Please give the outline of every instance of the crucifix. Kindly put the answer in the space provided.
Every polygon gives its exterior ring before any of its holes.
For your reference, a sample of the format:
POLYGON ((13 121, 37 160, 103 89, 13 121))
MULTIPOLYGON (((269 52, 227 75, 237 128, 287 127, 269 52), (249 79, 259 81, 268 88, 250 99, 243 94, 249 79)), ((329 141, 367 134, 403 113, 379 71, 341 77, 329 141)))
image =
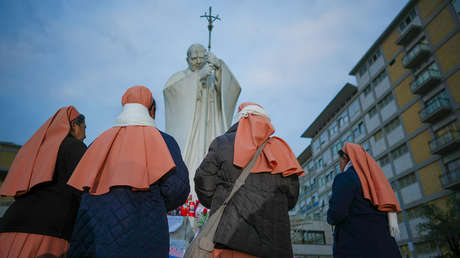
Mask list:
POLYGON ((217 20, 221 20, 219 17, 219 15, 213 16, 212 15, 212 8, 210 5, 209 10, 209 16, 205 11, 205 14, 200 16, 202 18, 206 18, 208 21, 208 29, 209 33, 208 46, 208 52, 210 51, 211 47, 211 34, 213 27, 213 22, 217 20))
MULTIPOLYGON (((204 140, 203 145, 204 143, 204 148, 203 157, 206 155, 207 151, 206 151, 209 144, 207 141, 208 130, 210 130, 209 125, 209 107, 210 96, 209 98, 210 92, 210 88, 214 88, 215 83, 215 67, 212 72, 208 77, 205 85, 206 89, 205 93, 206 97, 205 108, 205 123, 204 140)), ((206 18, 208 22, 208 29, 209 33, 208 44, 208 53, 210 53, 211 47, 211 34, 213 27, 213 22, 217 20, 220 20, 219 15, 213 16, 212 13, 212 8, 210 5, 209 9, 209 13, 208 15, 205 11, 205 14, 200 16, 202 18, 206 18)))

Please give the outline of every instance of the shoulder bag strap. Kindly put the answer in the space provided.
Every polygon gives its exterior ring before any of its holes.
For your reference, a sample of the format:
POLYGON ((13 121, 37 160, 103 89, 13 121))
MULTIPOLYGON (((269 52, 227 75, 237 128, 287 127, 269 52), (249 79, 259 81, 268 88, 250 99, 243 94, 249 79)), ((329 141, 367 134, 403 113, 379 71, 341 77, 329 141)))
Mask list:
POLYGON ((224 202, 223 205, 227 205, 230 200, 233 196, 245 182, 246 179, 249 175, 256 161, 263 149, 265 145, 268 141, 271 138, 268 138, 257 150, 255 154, 251 160, 246 167, 245 167, 240 175, 235 182, 231 192, 224 202))

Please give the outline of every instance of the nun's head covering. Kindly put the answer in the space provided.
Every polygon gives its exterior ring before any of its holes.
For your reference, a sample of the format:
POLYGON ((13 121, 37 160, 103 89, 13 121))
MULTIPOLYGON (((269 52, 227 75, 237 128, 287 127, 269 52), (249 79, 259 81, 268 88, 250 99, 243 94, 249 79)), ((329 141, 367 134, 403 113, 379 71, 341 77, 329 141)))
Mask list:
POLYGON ((62 142, 70 131, 70 122, 80 115, 76 108, 72 106, 68 106, 60 109, 40 127, 18 152, 10 168, 7 176, 0 189, 0 195, 5 196, 17 196, 26 193, 34 186, 43 182, 52 181, 53 177, 59 148, 62 142))
POLYGON ((168 172, 175 168, 175 164, 167 146, 161 134, 154 124, 152 119, 149 115, 153 102, 153 98, 149 89, 143 86, 135 86, 128 89, 122 98, 123 112, 118 118, 116 125, 102 134, 92 143, 69 179, 68 184, 80 190, 89 189, 89 194, 98 195, 109 192, 112 186, 131 186, 133 190, 148 190, 150 186, 168 172))
POLYGON ((289 145, 285 141, 278 137, 269 137, 276 131, 270 121, 270 117, 262 107, 256 103, 246 102, 239 105, 237 117, 239 122, 236 134, 234 146, 234 159, 233 164, 243 168, 248 164, 258 149, 265 141, 268 141, 250 173, 255 173, 268 172, 274 174, 282 173, 284 177, 294 174, 303 175, 304 173, 289 145))
POLYGON ((398 201, 391 187, 381 168, 373 158, 365 151, 363 147, 357 144, 346 142, 341 150, 347 154, 360 180, 362 187, 364 198, 368 199, 379 211, 394 212, 401 211, 398 201))

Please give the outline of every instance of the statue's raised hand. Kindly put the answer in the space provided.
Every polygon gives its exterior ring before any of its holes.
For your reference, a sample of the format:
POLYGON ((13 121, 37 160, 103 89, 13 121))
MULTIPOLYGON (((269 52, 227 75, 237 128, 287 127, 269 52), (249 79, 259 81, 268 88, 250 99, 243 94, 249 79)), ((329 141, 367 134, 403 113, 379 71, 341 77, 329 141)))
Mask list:
POLYGON ((208 52, 207 55, 207 59, 208 63, 215 67, 216 69, 220 68, 220 64, 219 60, 212 52, 208 52))
POLYGON ((199 72, 199 76, 200 80, 206 79, 213 71, 213 67, 211 65, 207 64, 205 64, 199 72))

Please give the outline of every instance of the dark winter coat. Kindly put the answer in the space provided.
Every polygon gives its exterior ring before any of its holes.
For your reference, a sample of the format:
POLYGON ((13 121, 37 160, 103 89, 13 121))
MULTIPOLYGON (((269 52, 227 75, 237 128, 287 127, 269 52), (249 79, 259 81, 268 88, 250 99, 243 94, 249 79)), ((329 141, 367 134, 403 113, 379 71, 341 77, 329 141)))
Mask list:
POLYGON ((358 176, 352 166, 344 172, 337 175, 334 180, 332 187, 332 195, 329 201, 329 208, 327 214, 327 220, 329 224, 335 225, 333 253, 336 258, 344 257, 363 258, 388 258, 401 257, 398 247, 394 238, 390 235, 388 222, 386 213, 376 209, 369 200, 363 197, 362 187, 358 176))
POLYGON ((64 139, 59 148, 55 168, 52 181, 39 184, 31 188, 29 192, 16 198, 14 202, 5 213, 0 223, 0 232, 15 232, 30 233, 58 237, 66 240, 70 240, 74 224, 80 201, 80 192, 79 192, 66 184, 76 166, 84 154, 87 148, 83 142, 69 135, 64 139))
MULTIPOLYGON (((222 219, 218 227, 215 237, 216 248, 226 248, 261 257, 274 257, 278 258, 293 257, 290 235, 290 224, 288 211, 294 207, 297 201, 299 188, 298 175, 284 177, 280 174, 258 173, 249 175, 245 183, 233 197, 224 211, 222 219)), ((218 137, 211 143, 208 154, 197 170, 194 180, 199 201, 206 207, 214 211, 221 205, 230 192, 236 180, 243 170, 233 164, 234 146, 237 124, 235 124, 223 135, 218 137)))
POLYGON ((127 186, 112 187, 109 193, 101 195, 91 195, 85 192, 82 197, 77 219, 67 257, 168 257, 169 251, 169 234, 167 218, 167 211, 174 209, 184 203, 190 191, 188 171, 182 159, 179 147, 173 137, 161 132, 176 165, 176 168, 170 171, 159 180, 150 186, 150 191, 133 191, 127 186))

